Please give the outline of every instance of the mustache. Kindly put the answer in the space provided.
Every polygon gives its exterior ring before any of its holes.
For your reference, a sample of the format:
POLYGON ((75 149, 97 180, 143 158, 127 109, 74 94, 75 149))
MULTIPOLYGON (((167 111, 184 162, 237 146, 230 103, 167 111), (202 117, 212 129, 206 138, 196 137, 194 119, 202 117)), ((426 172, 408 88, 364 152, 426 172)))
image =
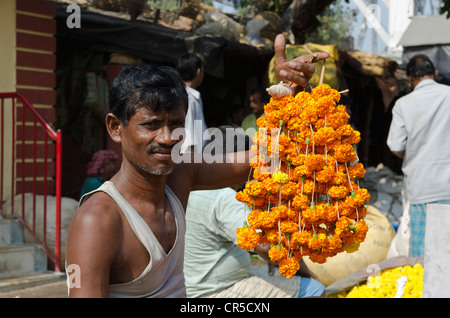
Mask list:
POLYGON ((147 154, 162 152, 163 153, 167 153, 172 151, 173 146, 157 145, 150 145, 148 149, 147 150, 147 154))

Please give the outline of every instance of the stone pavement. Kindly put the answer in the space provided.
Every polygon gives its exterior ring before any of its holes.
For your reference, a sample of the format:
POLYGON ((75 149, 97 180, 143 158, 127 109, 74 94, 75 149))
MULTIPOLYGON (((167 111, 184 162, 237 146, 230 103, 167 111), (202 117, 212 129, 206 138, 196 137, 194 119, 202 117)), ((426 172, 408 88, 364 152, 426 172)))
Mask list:
POLYGON ((0 298, 67 298, 67 288, 65 275, 57 273, 49 273, 51 274, 36 275, 14 279, 4 280, 0 280, 0 298))

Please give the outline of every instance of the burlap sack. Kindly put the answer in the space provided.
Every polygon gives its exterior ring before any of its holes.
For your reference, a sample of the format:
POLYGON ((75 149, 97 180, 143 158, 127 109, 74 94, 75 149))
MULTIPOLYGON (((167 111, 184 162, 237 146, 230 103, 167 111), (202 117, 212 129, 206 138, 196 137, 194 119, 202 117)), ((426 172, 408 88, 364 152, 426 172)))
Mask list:
POLYGON ((369 228, 365 241, 360 246, 359 250, 353 253, 342 252, 335 256, 330 258, 323 264, 312 263, 307 256, 303 258, 308 267, 326 287, 354 272, 385 260, 392 240, 395 235, 395 230, 387 218, 379 210, 372 206, 367 205, 367 215, 365 220, 369 228))

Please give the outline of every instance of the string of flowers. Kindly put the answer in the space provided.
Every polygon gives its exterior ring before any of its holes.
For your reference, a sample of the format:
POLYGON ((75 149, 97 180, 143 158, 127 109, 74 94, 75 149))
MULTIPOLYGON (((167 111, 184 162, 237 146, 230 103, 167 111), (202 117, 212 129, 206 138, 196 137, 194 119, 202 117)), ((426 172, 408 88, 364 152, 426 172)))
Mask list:
POLYGON ((265 105, 264 116, 256 120, 259 129, 253 140, 252 151, 254 155, 250 165, 253 169, 253 178, 236 196, 237 200, 248 205, 251 210, 242 228, 237 229, 237 244, 243 249, 250 250, 263 243, 270 243, 269 256, 273 262, 278 262, 280 275, 290 278, 299 270, 299 262, 303 256, 308 256, 312 262, 324 263, 327 259, 343 251, 350 252, 356 251, 365 239, 368 227, 364 220, 366 213, 365 203, 369 201, 370 196, 367 190, 359 187, 358 180, 366 174, 362 164, 358 162, 354 147, 360 140, 360 133, 352 128, 348 123, 349 116, 344 105, 339 105, 340 93, 325 84, 320 84, 309 93, 304 91, 293 96, 290 89, 283 91, 286 87, 281 83, 275 87, 268 89, 272 96, 269 103, 265 105))

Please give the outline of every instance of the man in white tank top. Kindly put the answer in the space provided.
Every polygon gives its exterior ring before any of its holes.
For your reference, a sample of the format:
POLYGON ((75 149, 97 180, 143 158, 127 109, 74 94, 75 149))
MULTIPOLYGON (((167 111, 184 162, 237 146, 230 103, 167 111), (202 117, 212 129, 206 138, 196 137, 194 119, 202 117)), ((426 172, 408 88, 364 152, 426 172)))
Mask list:
MULTIPOLYGON (((98 189, 84 196, 70 226, 67 237, 66 256, 69 292, 69 297, 186 297, 183 270, 183 260, 185 225, 184 215, 190 191, 195 190, 221 188, 244 182, 249 174, 249 153, 227 154, 235 159, 223 161, 228 163, 174 163, 173 150, 180 140, 172 140, 174 130, 183 127, 188 103, 186 89, 179 75, 170 67, 158 67, 146 65, 137 65, 124 69, 110 86, 109 111, 105 122, 112 141, 122 144, 122 164, 116 175, 98 189)), ((315 67, 304 62, 312 57, 307 55, 288 61, 285 57, 285 38, 278 36, 276 43, 276 71, 279 79, 289 81, 298 87, 305 86, 315 67)), ((318 55, 318 60, 328 58, 327 52, 318 55)))

